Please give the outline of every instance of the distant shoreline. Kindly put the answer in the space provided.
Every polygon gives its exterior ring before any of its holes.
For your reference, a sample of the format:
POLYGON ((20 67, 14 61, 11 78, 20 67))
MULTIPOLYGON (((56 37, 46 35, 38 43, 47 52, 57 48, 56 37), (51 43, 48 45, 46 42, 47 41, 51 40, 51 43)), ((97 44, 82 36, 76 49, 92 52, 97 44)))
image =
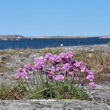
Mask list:
POLYGON ((0 39, 2 40, 15 39, 19 40, 20 39, 71 39, 84 38, 88 38, 99 37, 101 39, 110 39, 110 36, 42 36, 34 37, 30 37, 19 35, 0 35, 0 39))

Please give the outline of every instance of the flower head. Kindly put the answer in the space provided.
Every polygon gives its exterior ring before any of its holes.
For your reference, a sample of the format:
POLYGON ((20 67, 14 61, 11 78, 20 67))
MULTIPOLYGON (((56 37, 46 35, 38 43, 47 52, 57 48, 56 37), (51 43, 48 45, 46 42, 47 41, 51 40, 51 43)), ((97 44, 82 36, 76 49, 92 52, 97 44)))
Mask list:
POLYGON ((15 73, 15 78, 23 78, 27 77, 27 71, 26 73, 25 69, 21 68, 18 68, 16 75, 15 73))
POLYGON ((71 59, 73 57, 73 53, 70 51, 71 52, 67 52, 66 55, 68 58, 69 59, 71 59))
POLYGON ((23 68, 18 68, 17 71, 19 73, 24 72, 23 68))
POLYGON ((25 64, 24 67, 25 71, 28 71, 30 68, 30 64, 25 64))
POLYGON ((72 77, 74 76, 74 73, 72 72, 67 73, 72 77))
POLYGON ((56 70, 61 71, 63 71, 63 68, 58 66, 57 68, 56 66, 56 70))
POLYGON ((95 88, 96 86, 97 85, 93 82, 90 82, 89 84, 91 88, 95 88))
POLYGON ((52 61, 56 62, 56 63, 60 62, 61 58, 59 55, 53 55, 52 57, 52 61))
POLYGON ((48 78, 54 80, 56 78, 52 75, 48 75, 48 78))
POLYGON ((93 81, 94 79, 94 75, 89 75, 85 78, 88 79, 89 81, 93 81))
POLYGON ((63 68, 65 72, 68 72, 70 67, 70 64, 68 63, 64 64, 63 63, 63 68))
POLYGON ((83 73, 88 71, 89 70, 85 67, 87 66, 82 65, 84 66, 81 66, 81 72, 83 73))
POLYGON ((55 79, 55 80, 59 80, 60 81, 64 80, 64 76, 62 75, 57 75, 55 79))
POLYGON ((81 62, 76 61, 74 64, 75 67, 79 67, 80 68, 83 64, 83 62, 79 61, 81 62))
POLYGON ((44 69, 44 67, 46 64, 44 60, 43 59, 35 58, 34 59, 34 65, 32 66, 32 70, 35 71, 39 70, 44 69))
POLYGON ((51 53, 47 53, 44 58, 45 61, 51 61, 53 56, 51 53))

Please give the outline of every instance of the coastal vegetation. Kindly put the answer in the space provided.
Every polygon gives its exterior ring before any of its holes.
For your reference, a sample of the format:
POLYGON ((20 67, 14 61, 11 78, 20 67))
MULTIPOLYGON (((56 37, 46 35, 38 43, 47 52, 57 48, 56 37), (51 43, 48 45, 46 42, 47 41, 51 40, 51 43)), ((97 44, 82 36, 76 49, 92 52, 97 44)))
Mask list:
MULTIPOLYGON (((26 86, 27 82, 28 81, 25 81, 19 82, 20 81, 16 80, 17 81, 20 83, 16 83, 14 86, 10 85, 7 86, 0 82, 0 98, 3 99, 25 99, 46 98, 53 98, 58 99, 67 98, 71 99, 72 98, 74 99, 75 98, 82 100, 82 99, 91 100, 89 96, 85 90, 84 89, 80 89, 80 90, 74 86, 74 88, 71 87, 69 83, 62 88, 60 87, 63 87, 61 81, 54 84, 54 83, 47 83, 42 86, 41 87, 36 89, 37 88, 29 89, 31 88, 26 86), (62 94, 62 91, 67 91, 64 93, 66 94, 62 94), (69 88, 67 89, 65 90, 65 88, 69 88), (72 97, 73 95, 75 97, 72 97), (73 91, 75 92, 72 92, 73 91)), ((110 54, 108 53, 104 53, 100 51, 89 52, 81 51, 77 48, 76 50, 72 50, 72 53, 74 53, 74 58, 75 60, 83 62, 83 63, 86 67, 89 70, 94 72, 94 78, 95 76, 94 82, 105 81, 110 81, 110 77, 109 75, 110 71, 109 66, 110 68, 110 54)), ((0 54, 3 56, 4 55, 12 55, 10 56, 21 54, 34 54, 38 53, 42 55, 43 57, 48 53, 59 55, 62 52, 66 53, 69 50, 65 50, 59 47, 60 48, 53 48, 37 49, 18 49, 14 50, 10 49, 4 50, 0 50, 0 54)), ((19 67, 17 67, 10 68, 10 70, 3 65, 6 63, 6 59, 4 58, 2 58, 0 64, 0 71, 1 73, 5 73, 6 71, 15 70, 19 67)), ((1 79, 5 74, 0 74, 1 79)), ((24 67, 22 66, 24 65, 20 66, 20 67, 24 67)), ((50 80, 52 79, 48 79, 50 80)), ((49 81, 51 82, 53 81, 49 81)))
MULTIPOLYGON (((17 72, 15 75, 16 84, 13 86, 4 86, 2 82, 1 81, 0 90, 0 95, 1 99, 12 99, 27 98, 31 99, 36 98, 43 98, 48 99, 52 98, 59 99, 68 99, 74 98, 86 99, 86 100, 90 99, 83 86, 87 83, 89 83, 90 87, 92 88, 96 87, 96 84, 93 82, 94 78, 94 74, 93 72, 89 72, 87 68, 84 64, 83 62, 75 60, 73 57, 75 55, 71 52, 65 52, 67 53, 62 52, 57 55, 58 54, 47 53, 44 57, 44 59, 38 58, 34 58, 34 62, 31 66, 29 63, 24 65, 24 67, 22 68, 18 68, 17 72), (13 93, 14 91, 14 95, 12 95, 13 93)), ((3 74, 0 74, 1 77, 3 77, 3 74)))
MULTIPOLYGON (((90 52, 80 51, 77 47, 77 49, 70 50, 74 53, 74 57, 76 60, 83 61, 89 70, 93 71, 95 74, 95 80, 96 82, 99 81, 107 80, 110 81, 110 79, 108 75, 110 75, 107 73, 110 73, 110 54, 108 53, 103 53, 103 52, 99 50, 97 51, 90 52), (103 77, 104 76, 106 77, 103 77)), ((57 54, 57 55, 61 52, 67 52, 67 50, 60 48, 52 48, 36 49, 29 48, 27 49, 10 49, 0 50, 0 55, 4 56, 5 55, 12 55, 10 56, 21 54, 26 54, 28 55, 38 53, 42 55, 40 56, 44 56, 47 53, 57 54)), ((8 71, 8 68, 3 65, 8 61, 5 61, 6 58, 3 58, 3 56, 0 62, 0 72, 4 72, 8 71)), ((16 67, 14 67, 9 69, 14 70, 18 68, 16 67)))

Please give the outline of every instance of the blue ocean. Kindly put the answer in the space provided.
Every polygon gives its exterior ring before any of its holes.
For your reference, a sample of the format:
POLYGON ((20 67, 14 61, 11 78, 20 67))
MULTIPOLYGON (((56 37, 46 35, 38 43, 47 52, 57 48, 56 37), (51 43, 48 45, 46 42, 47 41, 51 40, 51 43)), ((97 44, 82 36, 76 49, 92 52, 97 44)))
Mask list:
POLYGON ((49 47, 59 47, 62 43, 64 47, 65 46, 73 46, 86 45, 90 45, 101 44, 105 44, 110 42, 110 39, 101 39, 98 37, 91 37, 89 38, 65 38, 61 39, 63 38, 59 39, 61 38, 57 39, 23 39, 15 40, 17 39, 10 40, 12 39, 4 40, 0 40, 0 49, 10 49, 8 48, 13 49, 23 49, 30 48, 37 49, 49 47))

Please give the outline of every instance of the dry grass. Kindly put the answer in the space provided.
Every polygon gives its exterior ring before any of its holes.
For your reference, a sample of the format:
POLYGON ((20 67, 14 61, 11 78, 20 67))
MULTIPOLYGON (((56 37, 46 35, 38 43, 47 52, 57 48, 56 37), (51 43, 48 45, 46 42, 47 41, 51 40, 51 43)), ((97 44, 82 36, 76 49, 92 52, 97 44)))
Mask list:
POLYGON ((0 50, 0 55, 11 54, 9 55, 14 55, 20 53, 32 53, 33 49, 29 48, 27 49, 10 49, 0 50))

